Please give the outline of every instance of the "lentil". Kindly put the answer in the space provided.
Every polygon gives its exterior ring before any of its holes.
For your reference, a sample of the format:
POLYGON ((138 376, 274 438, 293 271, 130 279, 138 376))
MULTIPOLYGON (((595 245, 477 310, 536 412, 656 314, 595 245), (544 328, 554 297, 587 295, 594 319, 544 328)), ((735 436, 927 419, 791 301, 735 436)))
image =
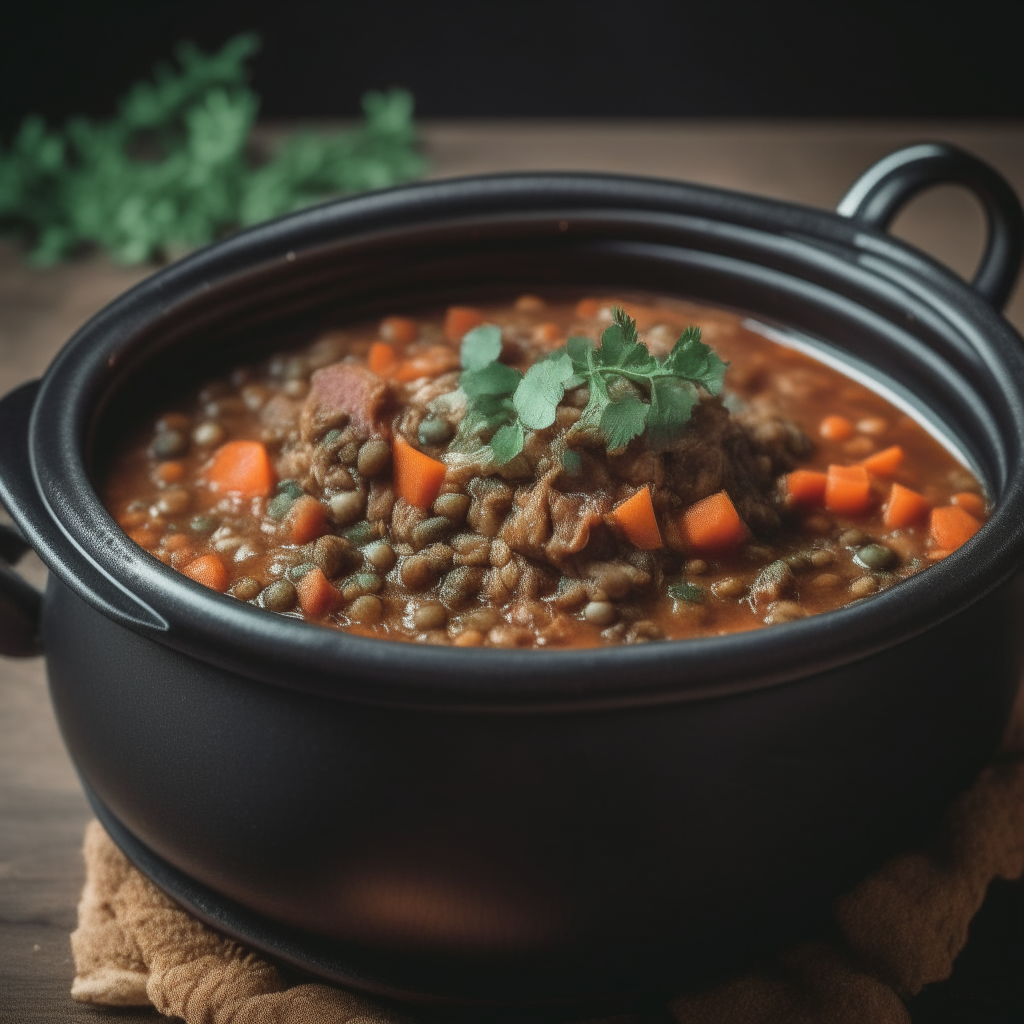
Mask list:
MULTIPOLYGON (((682 435, 664 455, 642 434, 624 450, 609 453, 595 428, 580 425, 590 388, 572 386, 555 405, 551 426, 524 432, 522 454, 499 466, 478 457, 493 425, 463 438, 467 394, 459 389, 459 338, 446 338, 441 319, 402 317, 318 336, 304 349, 281 353, 208 382, 179 407, 128 432, 103 486, 108 508, 135 541, 178 570, 216 551, 233 597, 299 616, 295 584, 314 566, 337 585, 338 601, 316 621, 368 635, 434 643, 512 647, 648 642, 667 637, 711 635, 785 622, 861 599, 933 564, 939 557, 925 521, 895 531, 883 521, 889 479, 872 475, 868 508, 839 511, 812 486, 805 501, 788 492, 788 472, 849 466, 877 448, 899 445, 904 453, 898 483, 916 488, 936 508, 982 490, 915 422, 880 397, 802 353, 778 348, 729 314, 637 299, 638 322, 652 353, 663 359, 688 321, 704 317, 723 359, 731 361, 726 405, 702 397, 682 435), (684 513, 707 498, 719 498, 723 484, 746 533, 735 546, 703 549, 683 534, 684 513), (390 453, 399 436, 444 468, 439 490, 406 488, 390 453), (609 513, 647 487, 660 546, 636 547, 609 513), (244 472, 224 486, 223 448, 229 441, 262 453, 258 477, 250 484, 244 472), (395 342, 396 369, 383 378, 366 369, 369 347, 382 336, 395 342), (311 499, 330 510, 327 522, 302 522, 311 499), (844 429, 818 431, 829 418, 844 429)), ((598 344, 615 301, 596 297, 578 306, 526 296, 515 307, 487 307, 469 318, 496 322, 502 333, 502 361, 523 371, 569 336, 586 333, 598 344)), ((610 396, 648 398, 642 389, 612 375, 610 396)), ((967 510, 983 521, 990 509, 976 497, 967 510)), ((515 408, 501 398, 502 417, 515 408)))
POLYGON ((262 600, 263 606, 271 611, 282 613, 289 611, 294 607, 297 601, 297 592, 293 583, 286 579, 278 579, 272 583, 263 591, 262 600))
POLYGON ((255 599, 261 591, 262 587, 258 580, 250 577, 243 577, 235 582, 231 589, 230 593, 240 600, 248 602, 255 599))

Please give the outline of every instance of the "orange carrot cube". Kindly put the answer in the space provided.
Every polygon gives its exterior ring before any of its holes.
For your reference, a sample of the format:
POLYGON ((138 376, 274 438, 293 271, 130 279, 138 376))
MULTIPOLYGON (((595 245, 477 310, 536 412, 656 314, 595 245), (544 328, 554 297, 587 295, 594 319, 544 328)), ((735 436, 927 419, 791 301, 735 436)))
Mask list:
POLYGON ((330 583, 320 568, 314 567, 305 573, 295 584, 301 609, 304 615, 309 618, 319 618, 329 613, 341 602, 341 595, 330 583))
POLYGON ((829 465, 827 476, 825 496, 825 506, 830 511, 848 515, 862 514, 868 510, 871 500, 871 485, 867 470, 862 465, 852 466, 829 465))
POLYGON ((396 434, 393 440, 392 449, 394 487, 396 496, 403 499, 411 505, 423 509, 428 509, 437 497, 444 481, 447 470, 446 465, 413 448, 404 438, 396 434))
POLYGON ((924 518, 930 507, 929 503, 920 493, 897 483, 893 483, 889 496, 883 510, 883 521, 885 526, 890 529, 898 529, 906 527, 924 518))
POLYGON ((643 550, 652 550, 662 548, 663 542, 655 515, 649 487, 644 487, 612 510, 611 517, 631 542, 637 547, 643 550))
POLYGON ((193 560, 181 569, 182 573, 197 582, 220 593, 227 591, 230 581, 228 570, 215 554, 209 553, 193 560))
POLYGON ((367 356, 367 365, 371 371, 381 376, 388 376, 394 369, 398 362, 397 356, 392 345, 385 342, 375 342, 370 345, 367 356))
POLYGON ((976 518, 980 520, 984 518, 986 511, 986 503, 983 497, 975 493, 969 492, 960 492, 952 496, 951 503, 960 507, 976 518))
POLYGON ((699 501, 684 511, 680 525, 682 534, 688 546, 696 551, 707 552, 725 551, 735 547, 748 538, 749 532, 736 510, 727 492, 723 490, 699 501))
POLYGON ((451 306, 447 311, 444 323, 444 335, 451 342, 456 343, 460 342, 466 333, 484 322, 482 311, 471 307, 451 306))
POLYGON ((897 471, 904 460, 904 450, 898 445, 887 448, 864 459, 861 464, 870 472, 883 477, 892 477, 897 471))
POLYGON ((824 501, 826 489, 827 475, 822 472, 807 470, 795 470, 785 476, 787 494, 792 503, 800 505, 813 505, 820 504, 824 501))
POLYGON ((261 442, 240 440, 227 442, 214 453, 213 460, 206 472, 206 478, 211 489, 226 492, 236 492, 245 497, 265 497, 270 495, 276 482, 276 475, 266 448, 261 442))
POLYGON ((832 415, 824 418, 819 425, 819 433, 824 439, 835 441, 841 441, 850 437, 854 429, 853 424, 848 418, 837 415, 832 415))
POLYGON ((316 539, 328 530, 328 517, 326 508, 315 498, 309 495, 304 495, 296 500, 289 509, 286 520, 291 542, 295 544, 305 544, 316 539))
POLYGON ((391 316, 382 320, 379 329, 380 337, 390 343, 401 346, 411 343, 416 340, 419 334, 418 324, 413 320, 405 317, 391 316))
POLYGON ((950 505, 933 509, 929 522, 929 532, 935 549, 950 551, 957 549, 978 532, 982 524, 959 505, 950 505))

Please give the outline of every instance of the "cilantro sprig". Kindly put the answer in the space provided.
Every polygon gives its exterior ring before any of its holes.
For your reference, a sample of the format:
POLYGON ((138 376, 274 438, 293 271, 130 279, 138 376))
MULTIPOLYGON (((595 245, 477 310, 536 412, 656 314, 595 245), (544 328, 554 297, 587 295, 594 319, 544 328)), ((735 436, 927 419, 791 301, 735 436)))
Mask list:
POLYGON ((618 307, 613 310, 613 322, 603 333, 599 347, 586 337, 569 337, 567 345, 532 365, 524 374, 500 362, 501 329, 494 325, 482 325, 467 333, 462 342, 460 386, 467 397, 467 411, 456 440, 463 442, 491 433, 489 449, 496 464, 507 463, 522 451, 526 429, 541 430, 554 424, 556 409, 568 390, 587 385, 590 397, 574 430, 596 430, 610 452, 619 449, 646 432, 649 445, 661 451, 675 439, 688 422, 699 397, 698 388, 716 396, 721 393, 727 364, 708 346, 702 343, 700 327, 688 326, 667 357, 659 361, 639 338, 635 320, 618 307))
POLYGON ((260 46, 254 34, 243 34, 227 42, 219 52, 207 55, 188 43, 177 48, 178 67, 158 65, 151 81, 139 81, 126 93, 113 117, 102 120, 75 118, 63 128, 50 128, 39 115, 27 117, 9 145, 0 144, 0 233, 12 232, 29 242, 31 262, 44 265, 68 258, 87 246, 100 246, 124 264, 174 257, 234 230, 306 206, 327 196, 393 185, 421 175, 427 167, 416 145, 412 95, 402 90, 365 93, 362 102, 365 118, 359 126, 336 133, 300 132, 276 147, 258 146, 251 135, 260 101, 248 84, 248 62, 260 46))

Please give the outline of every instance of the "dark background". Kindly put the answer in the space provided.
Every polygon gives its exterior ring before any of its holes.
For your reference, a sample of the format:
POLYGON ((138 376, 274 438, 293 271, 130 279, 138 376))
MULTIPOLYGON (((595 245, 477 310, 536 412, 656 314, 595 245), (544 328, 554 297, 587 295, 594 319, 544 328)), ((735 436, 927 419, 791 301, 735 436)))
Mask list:
POLYGON ((38 111, 55 121, 76 113, 106 115, 127 84, 146 73, 184 37, 212 50, 234 33, 254 28, 265 40, 253 76, 267 117, 352 116, 363 89, 401 84, 413 90, 421 117, 656 116, 1018 117, 1024 115, 1024 4, 1009 0, 998 3, 852 3, 835 0, 814 5, 714 0, 655 3, 648 0, 501 3, 377 0, 312 4, 305 2, 199 4, 190 0, 61 4, 12 0, 4 10, 0 32, 0 134, 6 136, 26 112, 38 111))

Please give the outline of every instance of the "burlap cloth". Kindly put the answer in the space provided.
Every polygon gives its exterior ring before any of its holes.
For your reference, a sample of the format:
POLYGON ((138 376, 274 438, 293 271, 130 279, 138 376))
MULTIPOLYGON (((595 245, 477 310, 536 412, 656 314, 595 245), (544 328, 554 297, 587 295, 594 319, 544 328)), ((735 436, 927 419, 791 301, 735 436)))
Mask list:
MULTIPOLYGON (((1018 879, 1024 872, 1024 699, 1020 699, 1000 753, 969 790, 953 803, 928 847, 896 856, 834 904, 836 938, 791 948, 757 971, 705 992, 676 997, 668 1007, 679 1024, 892 1024, 910 1021, 902 999, 947 976, 967 938, 968 928, 993 878, 1018 879)), ((85 836, 86 883, 78 909, 78 927, 71 937, 76 973, 71 994, 75 1000, 105 1006, 153 1006, 161 1013, 194 1024, 390 1024, 411 1019, 368 999, 324 984, 287 985, 276 968, 257 954, 201 924, 167 898, 127 861, 97 822, 90 823, 85 836)))

